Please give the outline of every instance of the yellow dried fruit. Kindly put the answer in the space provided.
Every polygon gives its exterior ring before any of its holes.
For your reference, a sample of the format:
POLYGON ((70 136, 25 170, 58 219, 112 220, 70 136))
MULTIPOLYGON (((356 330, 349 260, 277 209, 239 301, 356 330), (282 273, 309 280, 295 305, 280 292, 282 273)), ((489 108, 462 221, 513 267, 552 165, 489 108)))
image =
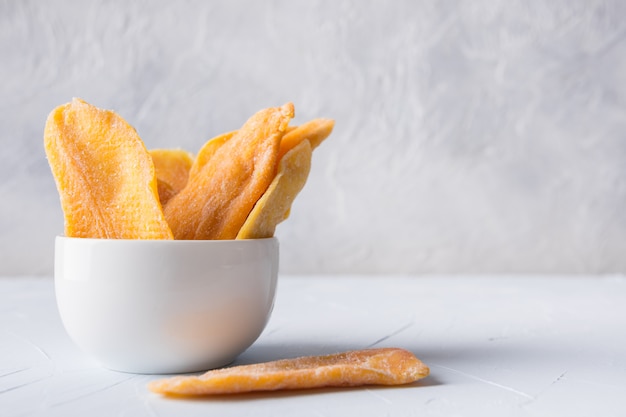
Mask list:
POLYGON ((289 103, 281 107, 265 109, 252 116, 239 131, 217 149, 203 166, 197 174, 190 176, 187 185, 169 201, 165 208, 165 216, 176 239, 234 239, 255 203, 265 191, 274 178, 280 142, 294 113, 293 104, 289 103))
POLYGON ((292 149, 304 140, 309 140, 312 149, 314 149, 320 145, 331 133, 334 127, 334 120, 319 118, 312 120, 297 127, 285 134, 281 141, 279 153, 279 160, 290 150, 292 149))
POLYGON ((221 394, 233 394, 257 391, 266 391, 371 385, 398 385, 411 383, 429 375, 429 368, 410 352, 400 348, 381 348, 346 352, 324 356, 303 357, 251 365, 247 365, 209 371, 199 376, 178 376, 149 383, 148 388, 155 393, 178 396, 197 396, 221 394))
POLYGON ((287 218, 292 203, 305 184, 311 167, 312 150, 309 141, 305 139, 283 156, 279 163, 277 175, 263 195, 256 204, 237 235, 237 239, 252 239, 272 237, 278 224, 287 218))
MULTIPOLYGON (((194 161, 190 171, 189 176, 195 176, 212 156, 214 155, 215 151, 234 136, 237 131, 232 131, 230 132, 224 133, 209 140, 203 145, 194 161)), ((288 126, 285 131, 285 135, 297 128, 297 126, 288 126)))
POLYGON ((178 149, 154 149, 149 151, 155 167, 156 173, 159 199, 163 206, 186 185, 189 175, 190 169, 194 161, 192 154, 184 150, 178 149))
POLYGON ((52 111, 47 120, 44 133, 45 150, 59 192, 65 219, 65 235, 69 237, 141 239, 172 239, 172 234, 163 214, 157 192, 157 182, 153 162, 137 132, 121 117, 112 111, 99 109, 78 98, 69 103, 58 107, 52 111))
POLYGON ((232 138, 237 131, 232 131, 220 135, 211 139, 205 143, 198 153, 190 169, 189 176, 192 177, 196 176, 215 153, 222 145, 232 138))

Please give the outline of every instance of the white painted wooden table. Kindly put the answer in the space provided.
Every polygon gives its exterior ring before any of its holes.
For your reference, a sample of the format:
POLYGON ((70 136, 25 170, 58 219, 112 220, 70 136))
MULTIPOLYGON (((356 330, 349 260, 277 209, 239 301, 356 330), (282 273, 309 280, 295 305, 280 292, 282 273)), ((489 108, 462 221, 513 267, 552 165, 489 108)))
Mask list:
POLYGON ((260 394, 190 400, 162 398, 147 391, 146 383, 158 376, 125 374, 100 368, 76 348, 65 333, 56 310, 52 278, 1 277, 0 282, 0 416, 271 416, 569 416, 626 416, 626 278, 620 276, 598 277, 385 277, 299 277, 281 276, 274 313, 263 336, 235 362, 249 363, 289 357, 377 346, 407 347, 431 367, 431 376, 417 384, 394 388, 375 387, 260 394))

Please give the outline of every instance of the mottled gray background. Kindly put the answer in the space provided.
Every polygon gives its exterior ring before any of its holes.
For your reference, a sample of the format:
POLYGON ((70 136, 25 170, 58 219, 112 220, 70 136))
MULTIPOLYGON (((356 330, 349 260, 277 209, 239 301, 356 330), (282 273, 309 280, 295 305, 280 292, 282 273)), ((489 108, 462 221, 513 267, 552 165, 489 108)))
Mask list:
POLYGON ((282 249, 281 269, 286 273, 609 273, 626 271, 626 1, 270 1, 0 1, 0 6, 0 274, 51 274, 54 236, 62 232, 62 216, 56 191, 42 147, 42 133, 46 116, 54 107, 78 96, 100 107, 114 109, 136 127, 148 147, 183 147, 195 152, 210 136, 237 128, 257 109, 294 101, 298 123, 317 116, 336 118, 335 134, 315 152, 310 180, 294 206, 291 218, 277 229, 282 249))

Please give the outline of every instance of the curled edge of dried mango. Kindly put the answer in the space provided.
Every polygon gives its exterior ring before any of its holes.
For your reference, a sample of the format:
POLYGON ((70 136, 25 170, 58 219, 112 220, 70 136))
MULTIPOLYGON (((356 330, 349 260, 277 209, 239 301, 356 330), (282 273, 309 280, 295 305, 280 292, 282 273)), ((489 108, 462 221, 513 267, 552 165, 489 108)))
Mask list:
POLYGON ((213 370, 197 376, 177 376, 153 381, 148 384, 148 389, 154 393, 170 396, 202 396, 236 394, 264 391, 297 390, 330 387, 352 387, 368 385, 403 385, 415 382, 429 375, 430 369, 412 353, 402 348, 380 348, 349 351, 322 356, 309 356, 213 370))

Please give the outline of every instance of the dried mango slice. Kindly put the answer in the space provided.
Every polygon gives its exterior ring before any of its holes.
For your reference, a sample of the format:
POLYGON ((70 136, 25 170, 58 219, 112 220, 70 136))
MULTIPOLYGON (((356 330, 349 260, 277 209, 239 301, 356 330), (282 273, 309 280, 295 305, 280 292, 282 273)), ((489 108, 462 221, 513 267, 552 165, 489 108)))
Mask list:
MULTIPOLYGON (((200 150, 194 161, 190 171, 189 176, 195 176, 214 154, 217 149, 233 137, 237 131, 233 131, 224 133, 207 141, 200 150)), ((297 126, 288 126, 285 131, 285 135, 297 128, 297 126)))
POLYGON ((177 191, 170 185, 164 181, 157 179, 157 189, 160 202, 163 207, 172 197, 176 195, 178 191, 177 191))
POLYGON ((143 239, 172 239, 172 234, 165 220, 157 193, 157 182, 153 162, 142 141, 133 127, 113 111, 99 109, 78 98, 69 103, 58 107, 52 111, 47 120, 44 133, 44 144, 49 163, 58 188, 65 219, 65 235, 69 237, 143 239))
POLYGON ((165 216, 176 239, 234 239, 255 203, 265 191, 274 178, 280 142, 288 125, 294 114, 294 108, 291 102, 280 107, 262 110, 253 115, 236 134, 219 147, 196 175, 190 177, 186 186, 165 205, 165 216))
POLYGON ((283 139, 281 141, 279 153, 279 160, 291 149, 292 149, 304 140, 309 140, 312 149, 314 149, 320 145, 331 133, 334 127, 334 120, 330 119, 318 118, 319 119, 314 119, 301 125, 284 135, 283 139))
POLYGON ((266 191, 256 204, 237 235, 237 239, 251 239, 272 237, 278 224, 287 218, 291 206, 295 198, 305 185, 311 166, 312 149, 309 141, 305 139, 294 148, 287 152, 279 162, 278 171, 276 176, 266 191))
POLYGON ((179 376, 151 382, 148 387, 151 391, 165 395, 192 396, 223 394, 232 394, 257 391, 268 391, 368 385, 398 385, 411 383, 429 375, 429 368, 410 352, 400 348, 382 348, 346 352, 324 356, 303 357, 209 371, 199 376, 179 376))
POLYGON ((196 176, 202 169, 220 147, 234 136, 237 131, 232 131, 220 135, 211 139, 205 143, 198 153, 190 169, 189 176, 192 177, 196 176))
POLYGON ((190 169, 194 160, 192 154, 182 149, 154 149, 149 151, 155 167, 156 172, 158 193, 161 204, 164 205, 186 185, 189 175, 190 169))

